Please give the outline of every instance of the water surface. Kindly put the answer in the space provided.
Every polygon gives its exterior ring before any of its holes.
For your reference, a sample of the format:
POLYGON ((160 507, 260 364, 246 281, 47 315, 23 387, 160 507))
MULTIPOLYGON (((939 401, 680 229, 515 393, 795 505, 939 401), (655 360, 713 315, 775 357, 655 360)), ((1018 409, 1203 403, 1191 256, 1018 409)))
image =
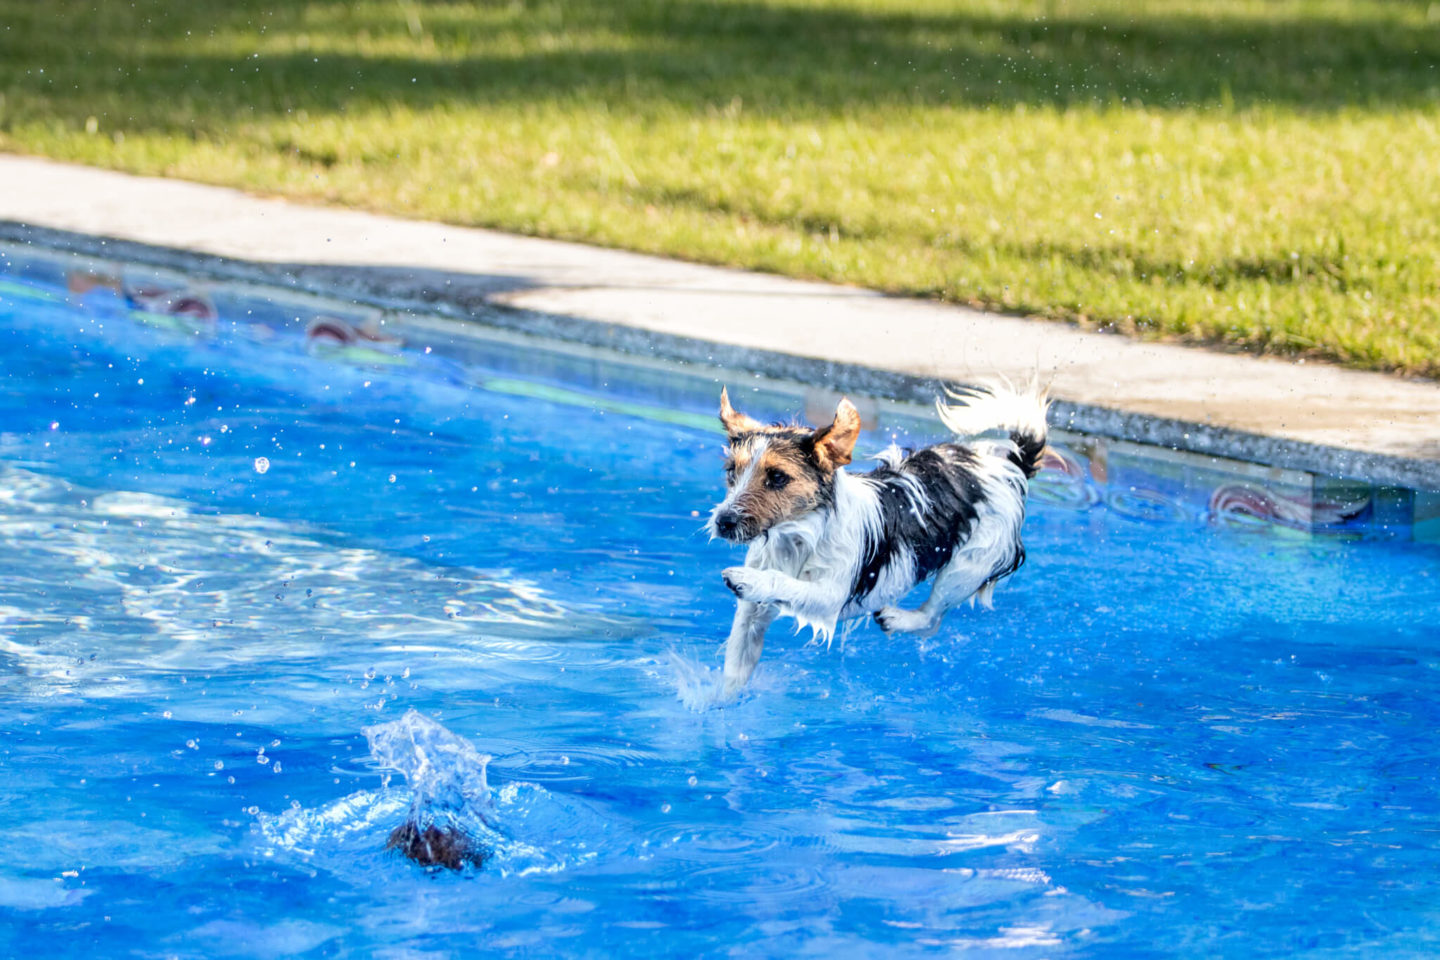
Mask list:
POLYGON ((863 623, 827 648, 775 627, 753 689, 737 705, 695 713, 679 697, 717 668, 733 602, 717 575, 737 554, 701 533, 701 515, 720 494, 719 436, 700 430, 302 355, 224 334, 209 342, 137 325, 102 299, 82 308, 8 293, 0 303, 0 951, 9 956, 441 956, 462 951, 583 955, 901 956, 965 951, 968 956, 1430 957, 1440 938, 1440 810, 1435 731, 1440 724, 1440 568, 1434 548, 1208 527, 1037 505, 1026 527, 1030 562, 998 591, 994 612, 957 610, 933 638, 887 637, 863 623), (363 731, 411 708, 488 753, 501 856, 479 872, 430 874, 382 850, 409 805, 408 785, 371 760, 363 731))

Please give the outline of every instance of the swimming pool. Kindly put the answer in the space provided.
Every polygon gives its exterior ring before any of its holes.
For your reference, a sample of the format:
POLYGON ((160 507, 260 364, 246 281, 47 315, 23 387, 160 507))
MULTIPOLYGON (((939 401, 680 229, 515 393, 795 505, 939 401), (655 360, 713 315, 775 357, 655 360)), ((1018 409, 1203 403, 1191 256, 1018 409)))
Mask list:
MULTIPOLYGON (((1440 778, 1434 732, 1440 724, 1440 551, 1394 538, 1301 532, 1283 523, 1202 524, 1178 500, 1104 495, 1051 478, 1027 523, 1028 564, 998 591, 996 612, 956 611, 932 639, 887 638, 865 623, 827 649, 776 629, 750 694, 725 710, 691 710, 682 699, 718 661, 733 602, 717 576, 734 552, 701 534, 702 515, 719 495, 719 433, 677 398, 679 373, 510 338, 474 339, 443 322, 411 317, 404 338, 333 309, 331 329, 252 292, 244 303, 122 280, 82 263, 50 283, 33 273, 0 287, 0 810, 0 947, 5 955, 441 956, 473 949, 507 954, 900 956, 964 950, 972 956, 1433 956, 1440 938, 1440 778), (381 849, 408 796, 372 759, 363 731, 411 708, 487 752, 501 838, 492 863, 472 874, 428 873, 381 849), (584 367, 594 390, 560 375, 584 367)), ((783 396, 757 392, 756 413, 781 415, 783 396)))

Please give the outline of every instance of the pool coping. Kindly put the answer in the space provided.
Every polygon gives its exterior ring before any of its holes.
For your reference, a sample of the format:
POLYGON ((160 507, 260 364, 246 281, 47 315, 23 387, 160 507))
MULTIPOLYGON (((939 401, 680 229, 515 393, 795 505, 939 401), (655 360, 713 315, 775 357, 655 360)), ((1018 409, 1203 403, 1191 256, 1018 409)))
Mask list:
POLYGON ((749 373, 798 382, 808 387, 928 404, 942 382, 965 382, 997 372, 1026 379, 1038 371, 1053 384, 1055 426, 1156 448, 1384 485, 1440 492, 1440 383, 1324 364, 1130 337, 944 303, 598 247, 248 194, 233 189, 0 153, 0 236, 42 248, 141 263, 154 268, 354 301, 374 308, 432 313, 480 325, 710 368, 733 383, 749 373))
MULTIPOLYGON (((938 395, 943 382, 938 378, 623 325, 619 323, 514 306, 480 277, 471 285, 449 278, 442 294, 423 280, 376 272, 373 268, 320 264, 284 264, 249 260, 0 219, 0 240, 88 256, 109 258, 221 280, 247 282, 327 297, 341 297, 378 308, 431 313, 510 331, 585 344, 634 355, 731 370, 904 402, 928 404, 938 395)), ((1421 490, 1440 490, 1440 461, 1403 457, 1260 434, 1221 425, 1201 423, 1056 398, 1052 407, 1052 424, 1075 432, 1280 468, 1421 490)))

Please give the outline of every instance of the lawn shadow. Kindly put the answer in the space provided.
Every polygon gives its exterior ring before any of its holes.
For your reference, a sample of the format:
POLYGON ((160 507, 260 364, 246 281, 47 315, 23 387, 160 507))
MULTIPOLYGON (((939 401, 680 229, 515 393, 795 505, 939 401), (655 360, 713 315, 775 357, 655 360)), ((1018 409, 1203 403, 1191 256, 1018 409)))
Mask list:
MULTIPOLYGON (((1212 4, 1210 17, 1188 12, 1135 15, 1118 6, 1050 16, 968 11, 911 13, 764 3, 580 0, 520 13, 434 0, 385 8, 314 2, 279 8, 260 0, 175 5, 143 0, 119 27, 82 29, 88 7, 76 0, 0 0, 0 13, 14 13, 20 27, 0 41, 0 88, 34 96, 61 113, 77 116, 107 103, 125 104, 131 115, 111 120, 122 127, 197 134, 222 130, 237 122, 305 111, 310 116, 397 105, 417 109, 490 103, 518 105, 559 101, 643 116, 662 110, 736 110, 795 119, 899 108, 1132 105, 1163 109, 1272 105, 1303 110, 1418 107, 1440 105, 1440 29, 1414 26, 1405 16, 1426 6, 1405 0, 1299 15, 1212 4), (201 30, 235 38, 229 47, 189 41, 201 30)), ((1 112, 0 130, 16 112, 1 112)))

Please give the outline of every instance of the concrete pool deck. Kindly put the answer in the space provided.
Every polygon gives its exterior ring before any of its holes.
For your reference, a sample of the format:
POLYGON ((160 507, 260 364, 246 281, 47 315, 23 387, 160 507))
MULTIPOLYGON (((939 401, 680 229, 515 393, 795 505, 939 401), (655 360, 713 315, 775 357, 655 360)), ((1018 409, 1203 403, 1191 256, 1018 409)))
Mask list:
POLYGON ((16 156, 0 156, 0 236, 184 269, 403 304, 425 304, 514 329, 801 380, 833 388, 923 401, 940 381, 963 381, 997 372, 1024 379, 1037 369, 1052 383, 1059 423, 1074 429, 1276 466, 1440 491, 1440 384, 1304 362, 1153 342, 863 290, 482 230, 251 196, 235 190, 119 173, 16 156))

